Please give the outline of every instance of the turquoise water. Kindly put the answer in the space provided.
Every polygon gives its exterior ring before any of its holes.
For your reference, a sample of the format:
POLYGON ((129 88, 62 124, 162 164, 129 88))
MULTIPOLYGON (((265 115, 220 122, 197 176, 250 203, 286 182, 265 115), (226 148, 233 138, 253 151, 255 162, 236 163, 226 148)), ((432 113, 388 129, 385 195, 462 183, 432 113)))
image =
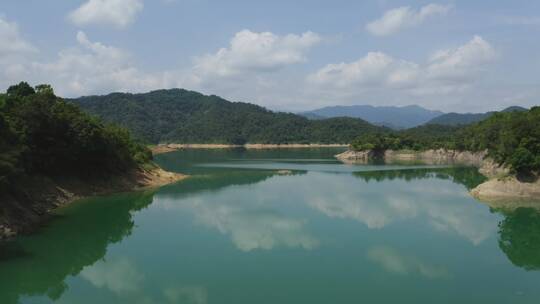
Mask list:
POLYGON ((470 197, 468 190, 484 180, 472 168, 407 166, 345 165, 334 160, 335 149, 308 150, 188 150, 160 155, 156 161, 166 169, 191 174, 191 179, 153 191, 87 199, 57 211, 54 218, 36 234, 19 238, 0 247, 0 303, 332 303, 540 303, 540 214, 537 209, 521 208, 494 209, 470 197), (291 170, 290 174, 278 174, 278 170, 291 170))

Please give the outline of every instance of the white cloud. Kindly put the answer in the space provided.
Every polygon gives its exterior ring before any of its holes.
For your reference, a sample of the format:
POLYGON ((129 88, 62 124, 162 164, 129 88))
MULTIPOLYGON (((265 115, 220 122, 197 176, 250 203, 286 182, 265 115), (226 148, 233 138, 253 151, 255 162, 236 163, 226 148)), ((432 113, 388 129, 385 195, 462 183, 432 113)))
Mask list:
POLYGON ((0 17, 0 59, 5 59, 5 57, 22 53, 28 53, 37 52, 37 49, 30 43, 23 39, 19 31, 17 24, 7 21, 0 17))
POLYGON ((414 75, 410 74, 418 67, 414 64, 409 62, 396 60, 390 56, 380 52, 369 52, 367 55, 354 62, 349 63, 329 64, 313 74, 308 76, 308 81, 318 84, 331 84, 336 87, 341 88, 352 86, 378 86, 383 83, 394 82, 401 82, 414 75))
POLYGON ((496 220, 468 200, 473 200, 462 186, 454 184, 447 180, 386 180, 374 184, 360 180, 352 180, 346 175, 329 175, 310 172, 310 179, 296 181, 296 188, 299 193, 309 193, 308 198, 294 198, 298 201, 305 200, 309 206, 331 218, 358 221, 370 229, 383 229, 398 222, 425 220, 440 232, 462 237, 473 244, 478 245, 496 233, 496 220), (391 195, 384 193, 387 188, 395 189, 400 195, 391 195), (328 186, 315 189, 311 186, 315 180, 319 184, 328 186), (425 187, 428 182, 430 187, 425 187))
POLYGON ((168 303, 179 303, 200 304, 204 304, 208 303, 208 292, 206 288, 202 286, 192 285, 187 286, 171 287, 165 288, 163 292, 165 297, 168 301, 168 303))
POLYGON ((479 36, 475 36, 472 40, 461 46, 454 49, 443 50, 436 52, 426 63, 421 64, 394 58, 389 55, 378 52, 371 52, 358 60, 350 63, 329 64, 307 77, 308 83, 315 87, 330 90, 339 89, 349 91, 351 95, 374 90, 392 90, 398 92, 419 95, 446 94, 463 90, 469 87, 474 81, 474 77, 478 75, 488 63, 492 62, 498 55, 490 44, 479 36))
MULTIPOLYGON (((140 68, 131 53, 126 50, 94 40, 83 32, 77 34, 75 46, 59 50, 57 58, 36 61, 39 52, 29 41, 25 40, 15 24, 0 18, 0 40, 5 42, 0 45, 0 86, 4 88, 22 80, 35 84, 42 83, 51 83, 59 95, 69 97, 92 94, 106 94, 114 91, 143 92, 156 89, 180 87, 222 96, 231 100, 241 100, 256 103, 276 109, 299 110, 339 103, 343 104, 364 103, 387 105, 414 103, 432 108, 455 111, 458 104, 460 110, 483 111, 490 108, 483 104, 470 103, 469 99, 479 100, 488 99, 500 103, 499 107, 515 104, 515 101, 497 101, 516 95, 517 88, 510 88, 492 95, 493 87, 483 85, 482 73, 498 54, 489 43, 480 37, 476 37, 462 46, 437 52, 421 63, 397 58, 381 52, 371 52, 354 61, 328 64, 307 77, 298 69, 287 68, 307 61, 307 53, 324 39, 317 34, 311 33, 278 35, 274 33, 243 30, 232 36, 229 45, 213 53, 195 57, 190 65, 151 72, 140 68)), ((537 96, 536 91, 530 91, 529 96, 537 96)), ((533 104, 534 97, 529 97, 529 103, 533 104)))
POLYGON ((425 21, 426 19, 434 16, 447 14, 452 8, 450 5, 429 4, 418 10, 415 10, 409 7, 401 7, 387 11, 382 17, 366 25, 366 28, 371 34, 379 36, 384 36, 393 34, 405 28, 415 27, 425 21))
POLYGON ((63 95, 74 96, 100 92, 125 91, 132 91, 136 92, 158 88, 165 85, 164 74, 151 75, 137 69, 131 62, 131 55, 123 50, 97 42, 91 42, 84 32, 78 32, 77 37, 78 46, 60 51, 57 60, 45 63, 33 63, 30 67, 31 71, 43 80, 52 83, 58 92, 63 95))
POLYGON ((144 276, 137 270, 135 266, 130 260, 123 258, 118 258, 116 259, 112 259, 106 262, 102 261, 96 263, 83 269, 80 273, 81 277, 85 279, 97 288, 106 288, 120 295, 136 292, 140 289, 144 276))
POLYGON ((425 262, 415 257, 404 256, 399 252, 391 247, 377 246, 369 249, 367 255, 368 259, 377 264, 387 272, 399 275, 409 275, 418 274, 430 279, 441 279, 450 277, 450 273, 444 266, 432 265, 425 262))
POLYGON ((310 48, 321 41, 319 35, 309 32, 300 35, 290 34, 282 36, 267 32, 258 33, 245 30, 234 35, 228 48, 222 48, 216 53, 195 58, 192 65, 186 68, 175 68, 151 73, 138 69, 130 53, 122 49, 91 40, 84 32, 78 32, 76 38, 77 46, 61 50, 56 60, 41 62, 32 61, 27 57, 9 61, 9 66, 3 65, 0 84, 5 87, 22 79, 37 83, 46 82, 52 84, 58 94, 68 97, 92 94, 101 94, 116 91, 143 92, 155 89, 174 87, 183 87, 215 94, 230 95, 226 93, 235 92, 240 88, 253 88, 252 90, 266 90, 274 84, 266 77, 287 66, 304 62, 306 53, 310 48))
POLYGON ((494 49, 489 43, 479 36, 475 36, 468 43, 455 49, 448 50, 444 50, 437 52, 431 57, 428 69, 431 77, 444 79, 449 78, 460 78, 471 72, 476 70, 483 65, 490 62, 496 58, 496 53, 494 49))
MULTIPOLYGON (((201 193, 198 197, 189 196, 187 200, 180 196, 174 197, 163 195, 154 197, 155 205, 167 209, 180 209, 192 212, 198 223, 215 230, 222 234, 230 237, 232 242, 239 250, 247 252, 255 250, 269 250, 280 247, 299 248, 310 250, 319 246, 319 241, 307 231, 307 220, 294 218, 282 213, 273 203, 276 198, 263 197, 260 193, 270 193, 265 191, 255 194, 250 191, 239 191, 238 187, 232 186, 215 192, 201 193), (226 201, 221 201, 216 198, 227 195, 230 199, 226 201)), ((264 187, 273 186, 272 181, 280 179, 270 179, 258 185, 264 187)))
POLYGON ((0 18, 0 86, 6 88, 16 82, 27 79, 28 73, 26 63, 31 57, 39 52, 38 49, 29 42, 23 38, 16 23, 8 21, 1 17, 0 18))
POLYGON ((142 12, 143 6, 142 0, 88 0, 88 1, 69 14, 68 18, 75 24, 81 26, 93 24, 100 25, 111 25, 118 28, 124 28, 133 23, 138 13, 142 12))
POLYGON ((312 32, 306 32, 301 35, 289 34, 284 36, 280 36, 269 32, 262 32, 258 33, 247 30, 243 30, 235 34, 236 35, 231 39, 229 48, 221 48, 216 54, 210 54, 196 58, 195 62, 194 71, 202 76, 207 75, 212 75, 224 77, 249 72, 264 72, 273 71, 289 65, 306 61, 305 52, 321 41, 321 37, 317 34, 312 32))

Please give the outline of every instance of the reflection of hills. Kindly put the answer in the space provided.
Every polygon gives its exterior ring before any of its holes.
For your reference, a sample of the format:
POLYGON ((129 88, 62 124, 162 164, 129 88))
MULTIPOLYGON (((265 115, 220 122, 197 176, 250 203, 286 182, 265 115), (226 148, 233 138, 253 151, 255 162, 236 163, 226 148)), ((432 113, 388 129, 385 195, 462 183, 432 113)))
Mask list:
POLYGON ((390 170, 373 171, 363 172, 354 172, 355 176, 362 179, 367 182, 374 181, 394 180, 399 179, 409 181, 414 180, 435 178, 447 180, 450 180, 455 183, 463 185, 469 190, 486 181, 486 178, 478 172, 477 168, 455 167, 451 167, 449 168, 433 168, 390 170))
POLYGON ((239 148, 237 149, 188 149, 162 154, 156 155, 156 162, 163 168, 169 171, 178 172, 191 175, 226 173, 232 170, 229 168, 211 167, 212 164, 226 163, 232 161, 238 164, 244 161, 278 161, 290 162, 306 160, 319 160, 323 159, 328 161, 337 162, 333 156, 338 153, 343 149, 330 148, 310 149, 247 149, 239 148))
MULTIPOLYGON (((186 195, 191 195, 194 193, 206 191, 216 191, 231 186, 248 185, 262 182, 278 174, 278 171, 262 170, 245 170, 231 171, 231 169, 227 169, 211 175, 201 175, 191 177, 180 183, 171 186, 167 186, 160 189, 160 195, 174 195, 176 199, 186 195)), ((307 172, 299 171, 291 171, 289 175, 305 174, 307 172)))
MULTIPOLYGON (((85 266, 91 265, 105 256, 109 245, 120 241, 131 233, 134 226, 132 213, 146 207, 152 203, 154 192, 148 193, 133 193, 93 199, 76 204, 63 210, 65 214, 58 217, 55 223, 38 234, 20 238, 13 242, 0 245, 0 303, 4 304, 18 303, 21 296, 47 296, 52 299, 59 299, 68 286, 64 282, 66 277, 79 274, 85 266)), ((187 195, 203 191, 212 191, 234 185, 245 185, 259 183, 277 174, 273 171, 258 171, 245 170, 223 174, 193 177, 173 186, 162 188, 162 194, 187 195)))
POLYGON ((521 267, 527 270, 540 270, 540 213, 537 209, 529 208, 519 208, 512 211, 504 211, 500 212, 506 217, 499 224, 499 245, 501 249, 515 266, 521 267))
POLYGON ((252 170, 230 171, 226 174, 219 173, 208 176, 196 176, 174 186, 163 188, 155 198, 154 206, 163 208, 167 210, 179 210, 183 213, 192 214, 196 222, 229 237, 238 250, 246 252, 254 250, 270 250, 277 247, 312 249, 318 246, 319 241, 306 230, 307 221, 280 211, 274 204, 274 200, 280 196, 281 188, 275 188, 275 183, 263 183, 274 175, 286 175, 305 174, 305 172, 297 172, 285 170, 268 171, 252 170), (252 191, 251 185, 257 184, 257 191, 252 191), (224 197, 228 199, 219 200, 224 197))
MULTIPOLYGON (((496 210, 505 217, 499 224, 499 247, 514 265, 529 270, 540 270, 540 211, 538 207, 538 203, 524 202, 515 201, 517 202, 506 202, 499 204, 496 210), (537 206, 533 209, 531 206, 537 206)), ((457 184, 461 184, 470 189, 485 181, 485 177, 478 173, 476 168, 429 168, 424 169, 410 169, 381 171, 359 172, 353 174, 367 182, 374 181, 395 180, 397 179, 409 181, 423 179, 427 179, 435 177, 441 179, 450 180, 457 184)))
POLYGON ((59 299, 67 287, 64 281, 68 275, 76 275, 86 266, 91 265, 104 257, 110 244, 119 242, 131 233, 134 226, 132 212, 146 207, 153 201, 153 193, 133 193, 111 197, 94 199, 74 205, 65 210, 66 216, 58 218, 56 223, 39 234, 27 237, 23 237, 11 243, 6 243, 0 250, 11 252, 18 252, 21 256, 7 262, 0 261, 0 303, 6 304, 17 303, 22 295, 32 296, 39 296, 46 295, 52 299, 59 299))

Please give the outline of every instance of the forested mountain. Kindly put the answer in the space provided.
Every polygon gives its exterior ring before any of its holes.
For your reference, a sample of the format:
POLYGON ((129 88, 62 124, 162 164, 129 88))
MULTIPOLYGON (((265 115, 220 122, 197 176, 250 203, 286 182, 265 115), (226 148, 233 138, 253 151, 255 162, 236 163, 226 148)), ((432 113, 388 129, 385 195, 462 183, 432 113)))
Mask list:
POLYGON ((534 107, 529 110, 521 111, 510 110, 494 113, 484 120, 467 126, 458 126, 426 125, 420 127, 399 132, 385 132, 377 134, 364 134, 351 143, 354 150, 384 150, 388 149, 397 150, 404 149, 421 150, 442 148, 471 151, 479 151, 488 150, 488 155, 501 164, 509 165, 515 172, 539 174, 540 170, 540 107, 534 107))
POLYGON ((360 118, 376 125, 381 125, 391 127, 395 129, 401 129, 414 127, 425 123, 434 118, 443 114, 443 112, 429 110, 416 105, 405 106, 401 107, 389 106, 355 105, 351 106, 335 106, 322 108, 299 114, 311 119, 316 119, 336 117, 347 117, 360 118))
POLYGON ((102 118, 106 121, 117 123, 128 128, 139 138, 150 143, 166 142, 183 143, 228 143, 232 144, 257 143, 349 143, 359 134, 384 130, 385 128, 374 126, 363 120, 354 118, 337 118, 317 120, 310 120, 299 115, 288 113, 274 112, 253 104, 238 102, 231 102, 214 95, 209 96, 181 89, 159 90, 141 94, 115 93, 103 96, 89 96, 71 100, 87 112, 102 118))
MULTIPOLYGON (((430 120, 427 124, 450 125, 466 125, 481 121, 486 119, 493 115, 495 111, 483 113, 448 113, 434 118, 430 120)), ((502 112, 526 111, 527 109, 520 107, 516 106, 512 106, 501 111, 502 112)))

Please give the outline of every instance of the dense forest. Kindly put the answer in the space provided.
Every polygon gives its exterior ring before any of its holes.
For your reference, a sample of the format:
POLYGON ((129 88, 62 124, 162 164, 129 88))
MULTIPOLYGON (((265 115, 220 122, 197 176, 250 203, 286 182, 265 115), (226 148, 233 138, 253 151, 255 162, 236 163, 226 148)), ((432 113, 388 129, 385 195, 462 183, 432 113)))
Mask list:
POLYGON ((148 143, 170 142, 179 143, 218 143, 233 144, 256 143, 349 143, 360 134, 383 131, 387 128, 376 127, 361 119, 342 117, 318 120, 310 120, 299 115, 288 113, 274 112, 253 104, 238 102, 231 102, 214 95, 209 96, 181 89, 160 90, 142 94, 115 93, 104 96, 91 96, 70 100, 89 113, 102 118, 108 122, 117 123, 131 130, 135 136, 148 143))
POLYGON ((440 148, 473 151, 487 150, 489 155, 499 163, 508 165, 517 172, 527 173, 540 171, 540 107, 534 107, 527 111, 510 111, 494 113, 488 118, 480 122, 464 127, 433 125, 427 125, 398 132, 382 132, 375 134, 364 134, 352 142, 351 147, 356 150, 366 150, 370 149, 382 151, 387 149, 398 150, 406 149, 417 150, 436 149, 440 148))
POLYGON ((134 141, 126 129, 110 124, 104 124, 98 119, 83 112, 75 105, 55 96, 52 86, 40 85, 34 88, 22 81, 19 85, 10 86, 5 94, 0 94, 0 188, 10 183, 14 178, 33 175, 90 177, 114 174, 149 162, 152 157, 151 152, 143 145, 134 141))
MULTIPOLYGON (((494 111, 483 113, 446 113, 434 118, 427 122, 427 124, 441 125, 458 126, 463 125, 467 125, 482 121, 490 117, 498 112, 494 111)), ((518 112, 527 111, 527 109, 522 107, 516 106, 511 106, 499 112, 518 112)))

